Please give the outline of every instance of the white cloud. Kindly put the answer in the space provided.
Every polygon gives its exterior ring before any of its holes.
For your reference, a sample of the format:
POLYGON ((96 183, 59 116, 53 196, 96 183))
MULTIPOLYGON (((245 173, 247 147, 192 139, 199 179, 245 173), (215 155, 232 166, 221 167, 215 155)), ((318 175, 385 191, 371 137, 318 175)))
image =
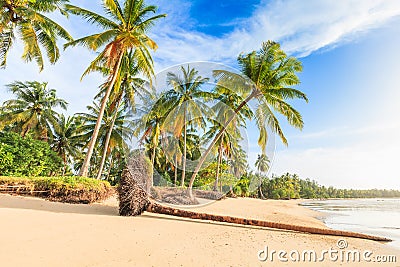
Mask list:
MULTIPOLYGON (((365 128, 354 129, 346 132, 345 136, 352 141, 347 145, 343 143, 338 146, 329 146, 329 138, 326 146, 311 147, 306 149, 281 150, 277 152, 276 159, 272 168, 273 173, 281 174, 290 171, 298 174, 303 178, 308 177, 316 180, 322 185, 350 188, 385 188, 400 189, 400 181, 398 171, 398 157, 400 150, 400 141, 397 136, 400 136, 400 124, 393 124, 391 125, 378 125, 369 129, 365 128)), ((336 141, 336 137, 330 134, 325 136, 336 141)))
POLYGON ((63 52, 59 61, 54 66, 46 62, 44 70, 40 73, 37 66, 34 62, 26 63, 21 60, 22 50, 21 44, 17 43, 10 52, 6 69, 0 69, 0 103, 12 97, 6 90, 4 85, 17 81, 31 81, 36 80, 42 82, 48 82, 48 86, 57 90, 57 96, 64 99, 69 103, 68 110, 68 114, 72 114, 76 112, 85 112, 86 106, 91 104, 100 84, 104 80, 99 74, 91 74, 84 78, 82 82, 80 80, 81 75, 90 62, 96 55, 84 48, 77 47, 63 52))
POLYGON ((235 59, 239 53, 258 49, 262 42, 270 39, 281 42, 285 50, 292 54, 300 56, 305 56, 320 49, 332 47, 341 43, 354 39, 361 33, 380 26, 389 20, 400 15, 400 2, 396 0, 350 0, 346 1, 328 0, 273 0, 275 1, 262 2, 255 11, 252 17, 239 21, 234 30, 230 33, 220 38, 208 35, 188 29, 187 25, 192 25, 192 21, 181 13, 187 14, 191 5, 183 5, 179 14, 172 13, 166 21, 161 23, 155 37, 160 47, 155 56, 163 67, 168 63, 173 64, 181 62, 201 60, 221 61, 230 62, 235 59))

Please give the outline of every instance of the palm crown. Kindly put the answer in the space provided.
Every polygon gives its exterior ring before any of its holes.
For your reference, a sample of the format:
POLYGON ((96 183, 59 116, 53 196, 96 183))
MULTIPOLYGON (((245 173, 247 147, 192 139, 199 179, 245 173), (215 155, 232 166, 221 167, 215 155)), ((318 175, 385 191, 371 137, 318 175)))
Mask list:
POLYGON ((124 53, 133 50, 133 57, 137 59, 137 64, 142 72, 148 77, 153 76, 152 59, 149 49, 155 50, 158 46, 146 33, 156 20, 166 15, 162 14, 149 17, 149 13, 156 13, 157 7, 152 5, 146 6, 143 0, 126 0, 122 7, 117 0, 104 0, 103 7, 109 18, 100 15, 91 11, 72 5, 66 5, 68 12, 85 18, 88 22, 96 24, 105 30, 102 32, 80 38, 66 44, 65 47, 81 45, 95 51, 104 46, 104 48, 86 70, 84 74, 85 75, 92 71, 97 70, 98 66, 105 64, 112 69, 113 72, 119 71, 115 66, 124 53))
POLYGON ((8 88, 17 98, 4 102, 2 109, 2 113, 0 121, 0 129, 4 128, 7 125, 11 125, 14 130, 20 131, 24 137, 30 130, 33 130, 33 134, 42 139, 47 139, 48 135, 51 134, 51 129, 57 120, 57 113, 54 108, 59 107, 63 109, 67 108, 67 102, 61 99, 57 98, 55 89, 47 89, 47 83, 41 83, 34 81, 36 82, 17 82, 7 85, 8 88))
POLYGON ((25 61, 30 61, 35 60, 40 70, 43 70, 44 63, 42 47, 52 65, 60 58, 60 52, 57 43, 59 37, 68 41, 73 40, 69 33, 58 24, 43 14, 48 12, 52 12, 58 9, 62 14, 66 14, 63 8, 63 4, 69 0, 38 0, 34 1, 20 0, 0 0, 0 67, 5 67, 8 53, 14 42, 16 34, 20 36, 24 45, 24 49, 22 57, 25 61))

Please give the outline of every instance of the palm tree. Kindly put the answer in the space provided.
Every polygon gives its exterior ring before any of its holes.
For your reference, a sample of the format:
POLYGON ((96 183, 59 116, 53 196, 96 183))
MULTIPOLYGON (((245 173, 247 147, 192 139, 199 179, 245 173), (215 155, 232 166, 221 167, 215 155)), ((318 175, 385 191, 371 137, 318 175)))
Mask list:
POLYGON ((270 161, 267 155, 263 153, 264 154, 258 155, 257 159, 255 163, 255 166, 260 173, 266 173, 268 170, 270 166, 270 161))
MULTIPOLYGON (((135 94, 139 95, 140 99, 148 98, 151 94, 144 86, 145 81, 137 76, 139 75, 139 69, 131 50, 129 53, 125 54, 121 63, 121 73, 114 85, 114 89, 110 97, 111 104, 108 112, 113 113, 114 111, 114 116, 109 129, 107 135, 104 145, 105 149, 104 149, 98 173, 96 179, 100 179, 106 159, 108 148, 111 136, 118 113, 117 112, 120 108, 122 102, 125 109, 131 108, 132 113, 135 109, 135 94)), ((96 97, 101 97, 108 88, 109 82, 107 82, 102 85, 102 90, 96 97)), ((102 67, 101 66, 100 71, 109 75, 109 69, 102 67)))
POLYGON ((153 185, 153 179, 156 154, 156 150, 158 146, 161 137, 163 133, 163 125, 171 108, 170 104, 169 102, 165 102, 165 98, 160 97, 157 101, 152 104, 148 103, 148 107, 143 116, 139 119, 135 121, 135 135, 138 135, 139 132, 143 132, 143 133, 139 141, 140 143, 147 142, 149 146, 148 146, 152 151, 150 155, 151 159, 152 169, 153 167, 150 177, 151 181, 149 181, 148 185, 149 187, 153 185))
MULTIPOLYGON (((99 154, 105 150, 109 155, 113 149, 118 148, 126 148, 127 144, 126 141, 131 138, 133 133, 132 129, 128 127, 127 123, 129 116, 125 114, 123 107, 116 111, 113 110, 108 106, 104 115, 102 121, 99 131, 99 137, 96 143, 97 145, 97 151, 99 154), (105 146, 106 139, 110 138, 109 139, 109 144, 105 146), (108 131, 111 127, 114 131, 108 131)), ((79 137, 82 141, 86 140, 86 144, 90 144, 90 139, 93 134, 97 121, 100 112, 100 108, 97 103, 93 103, 93 106, 87 106, 89 113, 81 113, 77 114, 83 119, 83 124, 80 128, 80 133, 79 137)), ((101 161, 99 156, 99 160, 96 160, 97 167, 101 165, 101 161)))
MULTIPOLYGON (((282 130, 279 122, 273 111, 277 112, 284 116, 291 126, 302 129, 304 123, 299 112, 286 102, 287 99, 294 99, 299 98, 308 101, 306 95, 300 91, 290 87, 301 83, 296 73, 302 71, 302 65, 296 58, 287 56, 278 43, 269 41, 262 44, 262 48, 258 51, 254 51, 246 55, 239 55, 238 62, 242 73, 247 79, 227 71, 221 70, 214 71, 214 74, 219 80, 220 85, 236 83, 244 85, 242 90, 247 91, 247 96, 240 105, 236 108, 235 113, 238 114, 243 107, 250 101, 255 98, 258 102, 258 106, 255 115, 256 123, 259 129, 259 143, 264 153, 268 137, 267 134, 267 126, 271 127, 274 132, 278 134, 285 145, 289 144, 282 130)), ((189 183, 189 195, 193 199, 192 189, 194 181, 201 167, 212 148, 223 134, 226 127, 224 127, 215 137, 203 155, 194 171, 189 183)), ((226 122, 226 126, 231 123, 235 116, 231 116, 231 118, 226 122)))
POLYGON ((215 136, 219 132, 225 127, 226 129, 220 138, 216 143, 218 150, 217 164, 216 177, 214 185, 214 190, 217 190, 220 168, 222 161, 223 154, 227 155, 232 155, 232 151, 236 147, 240 147, 239 142, 242 138, 239 128, 245 126, 245 120, 250 118, 253 115, 247 104, 244 106, 237 115, 235 119, 228 125, 225 124, 230 118, 231 116, 235 115, 234 111, 243 99, 229 91, 233 88, 228 88, 221 86, 216 86, 214 91, 217 96, 218 103, 213 108, 216 118, 210 120, 212 125, 205 135, 206 142, 211 141, 215 136))
POLYGON ((202 85, 208 82, 209 78, 204 78, 198 75, 198 71, 188 65, 187 68, 181 67, 183 77, 177 74, 171 72, 167 73, 167 84, 173 88, 165 93, 164 97, 173 103, 173 108, 174 108, 172 116, 174 119, 174 131, 176 136, 180 136, 183 128, 182 178, 181 179, 181 186, 184 186, 186 167, 187 143, 187 126, 188 122, 195 123, 199 125, 204 125, 205 121, 203 117, 204 112, 207 107, 204 104, 204 99, 211 98, 212 94, 201 90, 202 85), (195 119, 190 120, 191 117, 195 119))
POLYGON ((146 77, 150 78, 154 75, 152 58, 149 49, 155 50, 157 46, 156 44, 146 33, 158 18, 165 17, 165 15, 148 16, 156 11, 156 6, 146 6, 143 0, 125 0, 122 7, 117 0, 108 0, 103 2, 103 6, 109 18, 100 15, 88 10, 71 5, 66 5, 68 12, 85 18, 88 22, 97 24, 105 30, 103 32, 83 37, 74 41, 67 43, 65 47, 80 45, 84 46, 92 50, 96 51, 103 47, 105 47, 92 62, 82 76, 97 70, 99 66, 105 65, 110 71, 108 87, 104 95, 102 100, 98 118, 88 147, 87 154, 80 172, 80 176, 87 176, 91 156, 98 136, 101 123, 109 96, 121 72, 120 67, 124 54, 128 53, 132 51, 133 55, 137 60, 137 64, 140 70, 146 77))
POLYGON ((261 173, 266 173, 268 170, 270 166, 270 161, 267 155, 263 153, 260 156, 259 154, 255 163, 255 166, 259 172, 260 179, 259 180, 259 191, 261 198, 265 199, 264 195, 263 194, 262 189, 261 187, 263 178, 261 177, 261 173))
POLYGON ((51 146, 54 151, 63 159, 64 164, 63 175, 65 174, 68 163, 71 163, 71 159, 79 157, 81 145, 79 141, 78 132, 80 124, 76 116, 65 118, 64 114, 60 114, 57 119, 57 123, 54 125, 54 129, 53 140, 51 146))
POLYGON ((36 1, 22 0, 2 0, 0 3, 0 67, 5 67, 8 53, 14 42, 17 33, 23 42, 24 46, 24 51, 22 57, 27 62, 34 60, 42 71, 44 64, 43 53, 46 53, 50 63, 54 64, 59 59, 60 55, 59 49, 57 43, 59 37, 65 40, 70 41, 74 40, 69 33, 58 24, 43 14, 58 10, 65 15, 63 5, 67 0, 36 1))
POLYGON ((56 124, 58 113, 53 109, 59 107, 65 110, 67 106, 67 102, 65 100, 57 98, 55 89, 47 89, 47 83, 41 83, 36 81, 23 83, 19 81, 7 85, 7 87, 16 97, 16 99, 9 100, 3 103, 2 110, 0 117, 0 130, 7 126, 15 131, 20 132, 23 137, 32 130, 35 138, 46 140, 52 133, 51 128, 56 124))

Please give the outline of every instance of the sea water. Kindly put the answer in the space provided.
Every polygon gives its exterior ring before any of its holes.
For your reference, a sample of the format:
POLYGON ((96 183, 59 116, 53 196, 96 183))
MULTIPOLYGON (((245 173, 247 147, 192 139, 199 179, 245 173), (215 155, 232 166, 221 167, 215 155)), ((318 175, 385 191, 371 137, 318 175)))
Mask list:
POLYGON ((326 214, 321 218, 327 226, 333 229, 352 231, 387 237, 394 241, 387 244, 400 249, 400 199, 393 199, 385 198, 383 199, 357 199, 323 200, 316 200, 308 201, 302 204, 303 205, 314 210, 320 211, 326 214))

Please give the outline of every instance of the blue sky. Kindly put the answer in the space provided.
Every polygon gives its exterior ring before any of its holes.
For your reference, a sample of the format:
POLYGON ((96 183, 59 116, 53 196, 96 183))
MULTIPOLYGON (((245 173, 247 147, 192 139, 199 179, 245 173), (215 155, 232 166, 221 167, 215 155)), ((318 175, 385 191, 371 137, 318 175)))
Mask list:
MULTIPOLYGON (((396 0, 349 0, 345 1, 325 0, 216 1, 206 0, 189 1, 181 0, 152 1, 159 6, 161 12, 169 14, 152 31, 151 35, 160 47, 154 55, 156 71, 159 71, 175 64, 194 61, 213 61, 236 67, 236 58, 239 53, 258 49, 263 41, 270 39, 281 42, 283 48, 291 55, 299 57, 304 67, 299 88, 307 93, 311 103, 293 102, 304 116, 305 124, 303 131, 294 130, 284 123, 284 128, 289 140, 289 147, 283 147, 277 139, 276 155, 271 172, 278 174, 285 172, 294 172, 318 181, 322 184, 350 188, 391 188, 400 189, 400 178, 397 169, 400 147, 400 112, 400 92, 399 88, 400 66, 400 2, 396 0)), ((23 63, 19 58, 22 53, 18 42, 10 54, 8 69, 0 70, 0 86, 16 80, 33 80, 48 81, 50 86, 57 89, 59 95, 70 103, 68 113, 83 112, 86 105, 90 104, 102 79, 99 75, 91 74, 80 83, 80 75, 95 54, 82 48, 67 49, 55 66, 46 65, 46 70, 39 74, 35 65, 23 63)), ((67 20, 57 15, 53 16, 68 29, 75 38, 96 31, 94 26, 88 25, 73 17, 67 20)), ((248 127, 250 164, 259 152, 254 141, 257 137, 253 127, 248 127)), ((100 1, 86 0, 81 1, 71 0, 73 4, 100 11, 100 1)), ((0 102, 6 100, 9 96, 4 89, 0 89, 0 102)))

